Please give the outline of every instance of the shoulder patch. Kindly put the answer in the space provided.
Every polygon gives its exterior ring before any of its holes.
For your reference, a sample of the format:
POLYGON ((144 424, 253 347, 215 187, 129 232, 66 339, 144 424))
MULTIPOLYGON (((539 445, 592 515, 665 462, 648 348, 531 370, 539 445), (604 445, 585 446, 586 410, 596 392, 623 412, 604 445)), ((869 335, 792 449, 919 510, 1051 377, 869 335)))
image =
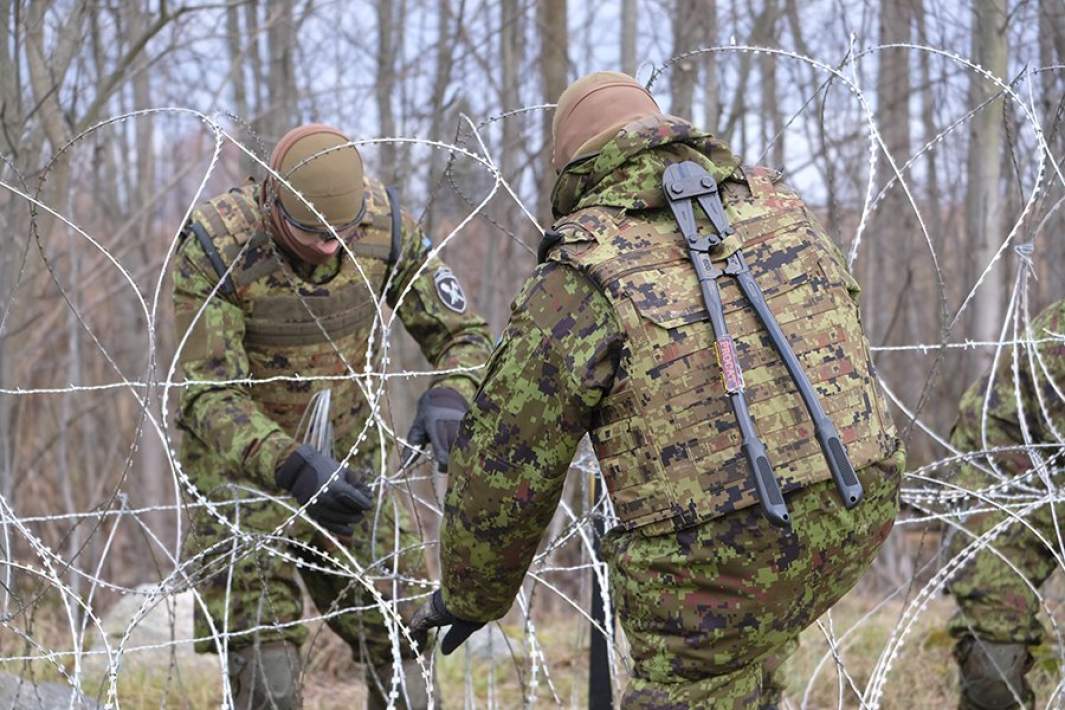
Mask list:
POLYGON ((439 266, 434 275, 434 283, 438 297, 444 306, 457 313, 464 313, 468 306, 468 299, 458 279, 447 266, 439 266))

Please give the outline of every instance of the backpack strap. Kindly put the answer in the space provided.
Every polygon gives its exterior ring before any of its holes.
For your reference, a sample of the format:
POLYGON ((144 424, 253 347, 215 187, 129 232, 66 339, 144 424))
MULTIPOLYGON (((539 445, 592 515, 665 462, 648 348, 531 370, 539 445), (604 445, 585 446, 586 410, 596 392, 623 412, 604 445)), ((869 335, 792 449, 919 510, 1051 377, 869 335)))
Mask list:
POLYGON ((235 294, 235 288, 219 253, 215 245, 202 225, 197 222, 190 222, 186 228, 195 236, 221 281, 221 285, 219 289, 224 295, 231 296, 235 294))
POLYGON ((402 245, 402 214, 398 187, 388 186, 385 190, 390 209, 391 243, 387 259, 387 264, 383 283, 383 288, 387 286, 391 278, 393 269, 398 262, 401 255, 402 245))
POLYGON ((388 263, 391 268, 399 259, 402 246, 402 217, 398 187, 391 186, 386 188, 386 193, 390 207, 391 225, 391 246, 388 258, 388 263))

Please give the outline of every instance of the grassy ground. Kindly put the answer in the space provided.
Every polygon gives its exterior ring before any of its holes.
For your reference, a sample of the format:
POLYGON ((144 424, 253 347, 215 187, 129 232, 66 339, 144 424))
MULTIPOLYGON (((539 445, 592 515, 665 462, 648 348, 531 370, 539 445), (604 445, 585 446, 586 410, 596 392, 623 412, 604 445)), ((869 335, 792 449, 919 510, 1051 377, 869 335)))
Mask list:
MULTIPOLYGON (((952 655, 953 640, 945 631, 945 624, 954 610, 953 602, 947 597, 939 596, 933 600, 911 629, 887 677, 880 706, 886 708, 956 707, 958 675, 952 655)), ((843 678, 843 707, 860 708, 857 696, 850 688, 851 682, 859 689, 865 690, 880 657, 903 616, 905 606, 899 601, 888 602, 845 639, 839 638, 871 609, 868 597, 856 591, 844 599, 831 611, 831 621, 839 646, 839 654, 850 680, 843 678)), ((799 650, 783 668, 788 688, 788 700, 797 708, 805 697, 812 708, 831 708, 839 705, 841 679, 823 631, 814 625, 804 633, 799 650), (819 664, 823 664, 816 678, 814 672, 819 664)), ((1048 645, 1034 649, 1036 664, 1028 676, 1037 694, 1037 706, 1044 707, 1062 676, 1055 649, 1048 645)), ((827 616, 822 622, 826 627, 829 621, 827 616)))
MULTIPOLYGON (((586 623, 569 618, 538 625, 537 632, 551 674, 530 677, 521 627, 503 627, 518 653, 518 661, 500 649, 492 663, 484 649, 473 660, 460 653, 438 660, 438 677, 445 707, 463 707, 470 697, 477 706, 520 707, 522 696, 532 694, 540 707, 583 707, 587 680, 586 623)), ((952 641, 942 629, 953 608, 949 598, 936 597, 908 635, 885 685, 881 708, 955 707, 957 674, 951 656, 952 641)), ((849 685, 864 689, 880 656, 905 609, 900 600, 885 603, 855 631, 843 638, 843 634, 875 605, 873 596, 857 591, 840 602, 822 622, 835 630, 840 654, 851 681, 843 680, 843 707, 861 707, 849 685)), ((222 696, 218 673, 172 676, 166 667, 123 667, 118 692, 123 708, 218 708, 222 696)), ((305 707, 338 710, 362 707, 365 695, 361 669, 352 662, 344 644, 326 630, 309 653, 304 686, 305 707)), ((823 633, 815 625, 804 634, 798 651, 783 668, 790 706, 798 708, 805 695, 811 708, 837 708, 840 691, 840 678, 823 633)), ((1052 648, 1036 648, 1037 664, 1030 677, 1044 706, 1062 673, 1052 648)), ((38 661, 32 669, 37 681, 61 678, 54 666, 38 661)), ((0 652, 7 656, 22 652, 17 640, 6 632, 0 635, 0 652)), ((58 628, 49 630, 43 616, 34 637, 62 639, 58 628)), ((4 663, 3 670, 28 675, 29 667, 4 663)), ((65 645, 59 640, 52 648, 65 645)))

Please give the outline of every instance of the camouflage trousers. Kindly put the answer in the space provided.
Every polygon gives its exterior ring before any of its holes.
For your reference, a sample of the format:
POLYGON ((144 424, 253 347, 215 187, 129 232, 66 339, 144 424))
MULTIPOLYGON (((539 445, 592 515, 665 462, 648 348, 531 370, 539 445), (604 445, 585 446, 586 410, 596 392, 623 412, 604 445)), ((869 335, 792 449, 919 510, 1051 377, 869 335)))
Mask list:
MULTIPOLYGON (((1056 520, 1065 520, 1065 505, 1044 504, 1023 515, 1024 523, 1016 519, 994 536, 989 548, 982 549, 959 570, 948 584, 948 590, 955 599, 958 608, 948 624, 949 633, 956 639, 955 654, 962 672, 962 684, 981 680, 966 677, 966 660, 974 643, 1038 645, 1044 641, 1045 631, 1038 618, 1040 603, 1036 592, 1059 566, 1046 542, 1056 549, 1058 541, 1056 520)), ((1000 510, 974 513, 961 521, 965 531, 948 531, 948 549, 951 559, 960 554, 979 537, 1007 520, 1008 515, 1000 510)), ((1029 654, 1026 663, 1019 662, 1017 669, 989 669, 983 676, 1010 684, 1013 690, 1002 690, 1012 699, 999 707, 1034 707, 1035 699, 1031 688, 1023 677, 1032 662, 1029 654)), ((956 483, 971 490, 979 490, 994 484, 997 480, 975 467, 967 464, 961 467, 956 483)), ((982 446, 957 430, 951 442, 962 451, 980 450, 982 446)), ((963 694, 961 707, 979 707, 963 694)))
POLYGON ((631 647, 634 671, 621 703, 625 709, 748 708, 777 706, 784 688, 776 670, 797 647, 799 634, 850 590, 870 565, 893 525, 898 509, 898 490, 904 455, 895 456, 858 472, 865 491, 864 501, 850 511, 843 507, 832 480, 811 485, 785 497, 793 520, 790 531, 771 526, 758 507, 749 507, 672 534, 649 537, 633 532, 606 535, 603 551, 611 565, 611 585, 616 612, 631 647))
MULTIPOLYGON (((1013 642, 1037 645, 1043 641, 1045 631, 1038 619, 1039 601, 1033 589, 1038 589, 1058 566, 1052 551, 1044 544, 1043 539, 1055 547, 1058 540, 1052 506, 1047 503, 1022 516, 1031 528, 1017 520, 995 536, 989 545, 1002 556, 989 549, 980 550, 956 575, 947 587, 959 606, 948 628, 958 638, 968 635, 999 643, 1013 642), (1012 563, 1012 568, 1003 561, 1003 557, 1012 563)), ((951 557, 958 555, 977 538, 1005 520, 1006 514, 995 511, 975 514, 961 521, 967 532, 951 532, 949 550, 951 557)), ((971 489, 980 489, 993 482, 967 465, 957 483, 971 489)), ((1059 521, 1065 519, 1065 505, 1057 504, 1056 516, 1059 521)))
MULTIPOLYGON (((368 589, 352 576, 352 565, 337 548, 301 519, 287 527, 281 538, 253 537, 263 545, 256 551, 254 542, 242 544, 234 551, 231 532, 202 511, 194 517, 193 531, 186 545, 186 557, 210 550, 191 569, 217 634, 227 633, 230 651, 258 642, 287 641, 302 646, 308 639, 308 628, 300 622, 304 609, 301 581, 319 614, 350 647, 356 662, 366 664, 368 669, 387 667, 393 661, 393 648, 384 614, 368 589), (341 570, 330 558, 343 562, 349 570, 341 570)), ((413 595, 424 594, 428 590, 411 581, 428 579, 421 539, 405 507, 387 496, 355 526, 355 532, 347 548, 386 603, 397 598, 396 610, 406 623, 422 600, 405 601, 413 595)), ((289 511, 269 502, 253 502, 219 508, 230 521, 238 521, 243 532, 264 537, 289 517, 289 511)), ((206 616, 198 604, 195 609, 195 635, 201 639, 212 635, 206 616)), ((210 639, 197 642, 197 652, 217 652, 218 645, 210 639)), ((399 648, 404 659, 415 655, 404 641, 399 648)))

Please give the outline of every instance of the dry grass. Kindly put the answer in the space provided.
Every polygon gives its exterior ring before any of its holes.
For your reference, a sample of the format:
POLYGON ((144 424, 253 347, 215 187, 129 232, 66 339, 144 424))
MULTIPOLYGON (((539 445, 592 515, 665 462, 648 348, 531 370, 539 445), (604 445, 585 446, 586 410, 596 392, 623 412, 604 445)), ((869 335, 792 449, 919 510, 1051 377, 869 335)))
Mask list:
MULTIPOLYGON (((447 658, 438 657, 438 678, 445 707, 463 707, 471 697, 478 707, 486 707, 490 699, 496 708, 520 707, 523 695, 534 694, 537 706, 554 707, 559 700, 564 707, 584 707, 587 679, 587 642, 584 623, 569 617, 538 625, 537 631, 550 669, 550 685, 541 671, 534 683, 528 675, 527 662, 514 660, 498 643, 493 661, 483 649, 469 660, 462 652, 447 658)), ((943 628, 954 607, 948 597, 935 598, 907 636, 886 684, 881 708, 955 707, 957 674, 951 655, 952 641, 943 628)), ((173 675, 167 667, 125 666, 119 680, 119 700, 125 708, 207 708, 220 706, 221 688, 219 674, 173 675)), ((305 707, 338 710, 363 707, 365 696, 361 667, 354 663, 345 644, 325 628, 316 636, 314 646, 304 649, 307 656, 304 684, 305 707)), ((798 708, 805 695, 811 708, 837 708, 840 690, 839 676, 822 632, 815 626, 804 632, 799 649, 782 670, 787 683, 789 704, 798 708)), ((901 601, 886 602, 855 631, 840 640, 840 652, 847 671, 856 686, 864 690, 878 659, 905 608, 901 601)), ((838 640, 873 606, 875 597, 859 590, 844 598, 832 611, 831 623, 838 640)), ((1044 706, 1060 677, 1060 665, 1050 645, 1036 649, 1037 664, 1029 677, 1036 689, 1040 705, 1044 706)), ((64 648, 69 641, 55 616, 41 614, 35 628, 35 639, 52 648, 64 648)), ((60 675, 52 665, 36 661, 31 667, 35 681, 60 681, 60 675)), ((504 625, 504 630, 520 659, 527 654, 520 626, 504 625)), ((0 634, 0 651, 6 655, 22 653, 24 649, 11 634, 0 634)), ((861 707, 845 680, 843 691, 843 708, 861 707)), ((8 664, 2 670, 28 675, 31 669, 8 664)), ((86 682, 86 690, 93 694, 100 689, 100 680, 86 682)), ((1059 582, 1048 591, 1052 600, 1059 582)))
MULTIPOLYGON (((937 597, 918 619, 908 634, 887 679, 881 704, 885 708, 955 707, 957 703, 957 669, 952 656, 953 640, 946 631, 945 624, 954 610, 954 603, 947 597, 937 597)), ((868 596, 856 591, 832 608, 831 617, 844 667, 857 687, 864 690, 876 664, 904 611, 901 601, 889 601, 842 642, 839 638, 871 608, 868 596)), ((803 634, 800 649, 783 667, 788 689, 788 698, 797 708, 806 694, 811 708, 832 708, 839 706, 840 680, 835 661, 829 656, 809 689, 814 670, 828 652, 829 646, 822 631, 814 625, 803 634)), ((1053 648, 1048 644, 1034 649, 1037 663, 1028 677, 1037 693, 1037 706, 1044 707, 1060 678, 1060 667, 1053 648)), ((844 679, 843 708, 859 708, 861 703, 844 679)))

